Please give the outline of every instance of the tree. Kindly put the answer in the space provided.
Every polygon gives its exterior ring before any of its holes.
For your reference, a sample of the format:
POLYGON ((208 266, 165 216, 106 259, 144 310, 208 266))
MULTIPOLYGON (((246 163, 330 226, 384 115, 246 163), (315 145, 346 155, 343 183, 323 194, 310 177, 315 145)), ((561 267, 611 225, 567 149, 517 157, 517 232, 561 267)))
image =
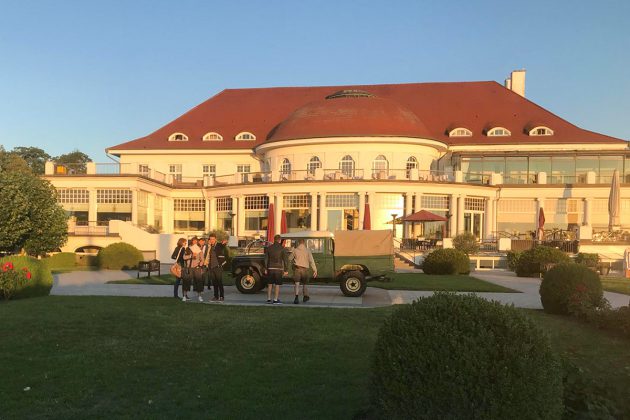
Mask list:
POLYGON ((27 172, 11 172, 1 171, 0 176, 0 237, 0 251, 15 252, 24 249, 28 254, 39 255, 53 251, 62 246, 67 241, 67 217, 63 208, 57 203, 55 189, 49 182, 41 179, 37 175, 27 172))
POLYGON ((0 145, 0 173, 5 172, 21 172, 30 173, 32 172, 28 165, 26 161, 16 154, 10 152, 6 152, 3 146, 0 145))
POLYGON ((63 154, 54 158, 55 162, 58 164, 62 164, 69 165, 70 169, 74 169, 75 173, 79 174, 86 173, 86 162, 92 162, 92 159, 86 154, 75 149, 75 150, 69 153, 63 154))
POLYGON ((11 153, 15 154, 25 160, 28 165, 35 174, 40 175, 44 174, 45 170, 45 162, 51 159, 51 156, 43 150, 39 148, 35 147, 15 147, 11 153))

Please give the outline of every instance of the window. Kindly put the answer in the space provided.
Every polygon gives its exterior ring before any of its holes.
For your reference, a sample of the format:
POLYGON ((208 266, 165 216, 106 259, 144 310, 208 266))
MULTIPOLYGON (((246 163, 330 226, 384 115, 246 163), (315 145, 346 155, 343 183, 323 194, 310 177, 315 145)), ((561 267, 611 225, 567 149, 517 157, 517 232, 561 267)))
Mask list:
POLYGON ((449 197, 445 196, 429 195, 421 195, 421 208, 426 209, 449 209, 449 197))
POLYGON ((254 195, 252 196, 246 196, 244 204, 245 214, 245 230, 266 230, 268 225, 268 217, 269 197, 266 195, 254 195))
POLYGON ((326 194, 326 208, 358 208, 359 202, 359 196, 356 194, 326 194))
POLYGON ((310 208, 311 200, 310 195, 306 194, 302 194, 298 195, 283 195, 283 208, 287 209, 294 208, 310 208))
POLYGON ((238 141, 251 141, 256 140, 256 138, 252 133, 248 132, 241 132, 234 138, 238 141))
POLYGON ((251 165, 247 164, 241 164, 237 165, 237 173, 241 174, 241 182, 246 183, 248 180, 248 176, 247 174, 251 172, 251 165))
POLYGON ((381 155, 380 155, 376 157, 372 163, 372 173, 377 177, 384 176, 387 174, 388 166, 388 162, 385 156, 381 155))
POLYGON ((98 189, 97 192, 97 204, 131 204, 132 200, 132 194, 131 190, 123 189, 98 189))
POLYGON ((62 204, 84 204, 89 203, 89 191, 85 189, 57 189, 57 201, 62 204))
POLYGON ((315 174, 315 170, 322 167, 322 164, 320 160, 317 156, 313 156, 307 165, 307 170, 310 174, 314 175, 315 174))
POLYGON ((174 183, 175 182, 181 182, 182 178, 182 164, 169 164, 169 174, 172 175, 174 183))
POLYGON ((148 177, 150 172, 150 169, 148 164, 139 164, 138 167, 138 172, 141 176, 145 176, 148 177))
POLYGON ((355 163, 353 159, 350 155, 345 155, 341 160, 339 164, 339 168, 343 174, 352 177, 354 176, 355 163))
POLYGON ((203 164, 202 167, 202 172, 204 176, 216 177, 216 165, 214 164, 203 164))
POLYGON ((453 129, 449 132, 449 137, 468 137, 472 136, 472 131, 466 128, 460 127, 453 129))
POLYGON ((407 159, 406 166, 407 171, 411 170, 412 169, 418 168, 418 164, 417 159, 413 156, 411 156, 407 159))
POLYGON ((199 231, 205 229, 205 199, 180 199, 174 198, 174 228, 177 230, 188 230, 199 231))
POLYGON ((268 209, 269 205, 269 197, 266 195, 255 195, 251 196, 246 196, 245 199, 244 206, 245 210, 264 210, 268 209))
POLYGON ((508 130, 502 127, 497 127, 490 129, 487 133, 488 136, 510 136, 511 132, 508 130))
POLYGON ((471 198, 467 197, 464 202, 465 206, 465 210, 474 211, 485 211, 485 199, 483 198, 471 198))
POLYGON ((206 133, 202 138, 203 141, 221 141, 224 139, 223 138, 219 133, 213 132, 208 132, 210 133, 206 133))
POLYGON ((232 232, 232 216, 230 216, 232 209, 232 205, 233 201, 231 197, 218 197, 216 201, 216 226, 220 229, 227 231, 232 232))
POLYGON ((216 201, 216 211, 231 211, 232 209, 232 198, 230 197, 218 197, 216 201))
POLYGON ((289 159, 285 158, 284 158, 281 164, 280 170, 281 174, 285 175, 289 175, 291 172, 291 163, 289 159))
POLYGON ((188 141, 188 136, 182 133, 174 133, 170 135, 168 140, 171 141, 188 141))
POLYGON ((547 127, 543 126, 537 126, 539 127, 535 127, 530 130, 529 131, 529 135, 532 136, 550 136, 554 134, 552 130, 547 127))

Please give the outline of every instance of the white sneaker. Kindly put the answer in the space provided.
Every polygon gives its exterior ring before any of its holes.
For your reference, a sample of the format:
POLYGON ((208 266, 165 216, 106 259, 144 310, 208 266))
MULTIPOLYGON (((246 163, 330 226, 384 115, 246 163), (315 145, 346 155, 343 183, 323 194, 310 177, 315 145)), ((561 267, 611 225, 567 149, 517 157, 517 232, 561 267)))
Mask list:
POLYGON ((203 299, 201 295, 199 295, 198 298, 199 302, 203 302, 203 299))
POLYGON ((186 302, 187 300, 186 296, 183 296, 182 299, 183 302, 186 302))

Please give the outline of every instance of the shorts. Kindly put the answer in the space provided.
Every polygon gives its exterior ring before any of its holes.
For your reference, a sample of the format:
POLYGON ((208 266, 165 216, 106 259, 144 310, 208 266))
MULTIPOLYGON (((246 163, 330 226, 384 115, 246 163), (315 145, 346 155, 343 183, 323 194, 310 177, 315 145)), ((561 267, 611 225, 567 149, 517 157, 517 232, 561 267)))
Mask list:
POLYGON ((310 279, 308 271, 310 269, 302 267, 294 266, 293 282, 297 283, 308 284, 310 279))
POLYGON ((283 284, 282 278, 283 280, 283 271, 281 270, 268 270, 268 284, 272 284, 281 285, 283 284))

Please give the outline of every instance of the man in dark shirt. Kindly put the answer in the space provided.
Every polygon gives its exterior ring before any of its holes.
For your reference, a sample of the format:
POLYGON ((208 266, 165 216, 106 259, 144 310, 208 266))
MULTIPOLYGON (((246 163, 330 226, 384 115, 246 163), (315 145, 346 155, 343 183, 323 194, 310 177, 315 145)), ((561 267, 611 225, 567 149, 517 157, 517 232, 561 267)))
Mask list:
POLYGON ((209 289, 212 282, 214 290, 214 296, 211 301, 214 302, 224 302, 224 289, 222 280, 223 270, 222 268, 226 261, 227 255, 227 249, 222 243, 218 243, 215 233, 211 233, 209 236, 204 257, 204 267, 207 267, 208 285, 209 289))
POLYGON ((264 258, 265 264, 265 273, 268 277, 267 293, 268 295, 267 304, 281 304, 279 297, 280 287, 282 284, 282 276, 288 274, 288 260, 286 251, 282 244, 281 235, 275 235, 273 244, 265 248, 265 254, 264 258), (275 297, 272 303, 272 289, 275 285, 275 297))

